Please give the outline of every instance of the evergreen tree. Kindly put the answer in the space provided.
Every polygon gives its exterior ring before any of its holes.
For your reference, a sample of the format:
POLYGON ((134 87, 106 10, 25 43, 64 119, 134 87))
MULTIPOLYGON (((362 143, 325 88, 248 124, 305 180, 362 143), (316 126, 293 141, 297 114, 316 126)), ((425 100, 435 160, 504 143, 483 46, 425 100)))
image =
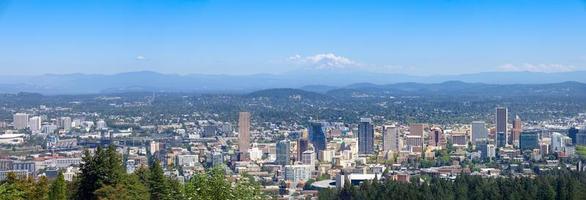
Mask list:
POLYGON ((49 191, 49 182, 46 176, 41 176, 37 182, 36 182, 32 199, 39 200, 46 200, 50 197, 48 195, 49 191))
POLYGON ((78 185, 76 199, 82 199, 93 200, 97 199, 95 191, 105 186, 112 186, 114 189, 124 173, 124 170, 120 156, 116 151, 114 146, 110 146, 105 151, 102 147, 98 146, 93 156, 87 151, 85 151, 80 168, 81 172, 78 180, 77 187, 78 185))
POLYGON ((172 191, 170 187, 170 185, 167 179, 164 175, 164 172, 159 161, 155 160, 151 165, 149 171, 150 171, 149 180, 149 187, 150 195, 152 200, 162 200, 173 199, 172 196, 172 191))
POLYGON ((142 182, 138 176, 134 174, 130 174, 125 176, 124 177, 121 182, 121 183, 128 191, 128 196, 132 199, 142 200, 146 200, 150 199, 150 196, 149 189, 145 182, 142 182))
POLYGON ((102 180, 100 180, 100 174, 103 169, 98 169, 97 165, 99 160, 96 158, 100 155, 102 150, 101 147, 98 147, 95 152, 95 156, 92 156, 88 150, 84 151, 84 155, 82 158, 82 162, 80 168, 81 173, 79 175, 77 185, 78 186, 77 190, 76 199, 83 199, 90 200, 95 199, 94 192, 102 186, 102 180))
POLYGON ((57 179, 53 181, 53 182, 50 187, 48 194, 50 200, 66 200, 67 198, 67 187, 66 183, 64 179, 64 176, 62 172, 59 172, 57 179))

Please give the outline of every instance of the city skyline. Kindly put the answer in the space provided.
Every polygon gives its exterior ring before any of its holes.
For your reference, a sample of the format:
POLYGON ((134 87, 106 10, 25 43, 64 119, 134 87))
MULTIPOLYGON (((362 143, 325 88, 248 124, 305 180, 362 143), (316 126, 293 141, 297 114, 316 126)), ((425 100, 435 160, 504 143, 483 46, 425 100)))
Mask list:
POLYGON ((265 1, 179 0, 152 1, 138 0, 0 0, 0 199, 118 199, 157 200, 220 199, 224 200, 297 199, 339 200, 346 199, 585 199, 586 192, 586 0, 392 0, 388 1, 298 0, 265 1))

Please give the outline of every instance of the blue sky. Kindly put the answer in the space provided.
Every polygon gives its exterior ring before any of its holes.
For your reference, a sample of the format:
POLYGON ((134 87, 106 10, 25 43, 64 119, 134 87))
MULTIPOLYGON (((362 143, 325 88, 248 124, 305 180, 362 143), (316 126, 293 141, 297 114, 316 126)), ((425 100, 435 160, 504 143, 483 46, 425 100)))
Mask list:
POLYGON ((0 0, 0 69, 2 74, 87 73, 109 74, 129 71, 148 70, 166 73, 244 74, 265 73, 280 73, 302 69, 329 68, 340 70, 356 70, 388 73, 425 74, 455 74, 491 71, 539 71, 548 72, 586 70, 586 1, 580 0, 525 1, 431 0, 380 1, 360 0, 353 1, 333 0, 287 0, 257 1, 253 0, 213 1, 188 0, 184 1, 114 0, 52 0, 0 0))

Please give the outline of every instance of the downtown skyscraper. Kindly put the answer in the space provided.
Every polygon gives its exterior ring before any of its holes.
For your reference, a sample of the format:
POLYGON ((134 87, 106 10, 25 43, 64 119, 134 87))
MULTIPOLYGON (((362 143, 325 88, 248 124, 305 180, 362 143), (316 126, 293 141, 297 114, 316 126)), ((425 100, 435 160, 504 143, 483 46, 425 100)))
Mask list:
POLYGON ((496 121, 496 141, 497 147, 504 147, 507 143, 508 140, 507 135, 507 133, 508 111, 506 107, 497 107, 496 110, 495 123, 496 121))
POLYGON ((389 126, 384 126, 383 135, 383 149, 386 154, 390 151, 397 152, 401 149, 400 145, 399 136, 399 129, 397 126, 393 125, 387 125, 389 126))
POLYGON ((484 121, 473 121, 471 125, 471 135, 472 135, 471 139, 473 143, 476 143, 478 141, 484 140, 488 139, 488 130, 484 121))
POLYGON ((362 118, 359 124, 358 129, 358 138, 359 150, 359 154, 370 154, 374 153, 374 127, 370 118, 362 118))
POLYGON ((519 116, 517 114, 513 122, 513 125, 511 133, 511 144, 516 145, 514 146, 519 146, 520 135, 523 129, 522 128, 522 122, 519 116))
POLYGON ((238 139, 240 156, 240 160, 248 160, 248 153, 250 146, 250 113, 248 112, 240 112, 239 115, 238 127, 239 131, 238 139))
POLYGON ((287 165, 289 164, 290 154, 290 141, 288 140, 280 140, 276 145, 276 164, 281 165, 287 165))
POLYGON ((312 121, 313 122, 310 122, 308 133, 309 131, 309 139, 312 144, 313 144, 314 150, 318 154, 326 148, 326 136, 324 131, 322 122, 312 121))

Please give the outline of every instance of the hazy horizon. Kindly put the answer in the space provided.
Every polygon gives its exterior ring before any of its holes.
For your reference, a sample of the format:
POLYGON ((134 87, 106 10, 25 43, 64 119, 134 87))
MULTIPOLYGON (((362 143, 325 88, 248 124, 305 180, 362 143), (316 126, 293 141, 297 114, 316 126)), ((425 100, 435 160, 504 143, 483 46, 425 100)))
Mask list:
POLYGON ((152 73, 164 75, 171 75, 184 76, 195 75, 218 76, 237 76, 272 75, 277 76, 295 73, 314 73, 329 72, 341 74, 351 74, 355 72, 367 74, 372 74, 405 75, 416 77, 452 76, 460 76, 482 74, 500 74, 517 73, 522 74, 526 73, 533 74, 542 74, 546 75, 551 74, 551 75, 560 74, 580 72, 586 72, 586 70, 551 72, 529 71, 484 71, 468 73, 440 74, 412 74, 397 72, 378 72, 370 71, 348 70, 342 70, 328 69, 324 70, 316 69, 309 69, 301 68, 295 70, 271 73, 272 72, 261 72, 245 74, 212 73, 188 73, 162 72, 154 70, 144 70, 126 71, 107 73, 86 73, 82 72, 64 73, 52 73, 52 72, 40 74, 1 74, 0 76, 11 77, 25 77, 48 76, 54 75, 56 76, 79 75, 93 75, 108 76, 124 74, 141 73, 152 73))
POLYGON ((539 72, 569 72, 586 70, 586 9, 584 1, 447 1, 443 0, 425 1, 250 1, 106 1, 22 1, 0 0, 0 63, 3 75, 82 74, 114 74, 138 71, 151 71, 167 74, 222 74, 231 75, 278 74, 303 69, 330 69, 334 70, 417 75, 455 75, 485 72, 522 71, 539 72))

